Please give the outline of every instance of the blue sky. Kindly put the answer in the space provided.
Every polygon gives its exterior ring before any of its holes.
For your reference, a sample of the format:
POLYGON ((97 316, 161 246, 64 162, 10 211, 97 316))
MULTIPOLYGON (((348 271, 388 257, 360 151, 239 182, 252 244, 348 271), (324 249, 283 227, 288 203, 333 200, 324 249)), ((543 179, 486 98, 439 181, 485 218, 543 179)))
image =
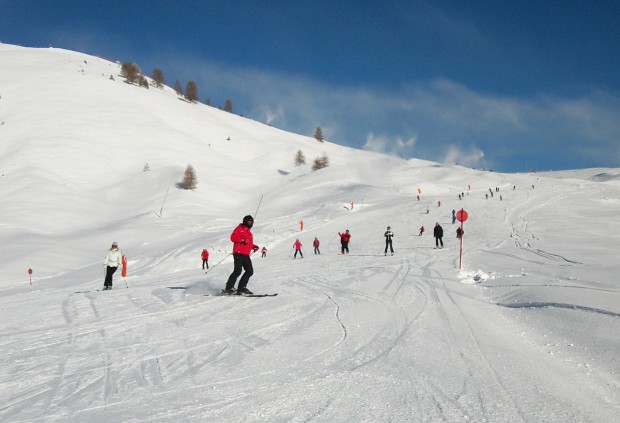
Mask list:
POLYGON ((503 171, 554 170, 593 167, 620 167, 620 2, 616 1, 392 1, 178 1, 0 0, 0 42, 31 47, 56 46, 114 60, 136 62, 148 76, 156 66, 162 69, 167 83, 196 81, 202 102, 208 97, 214 106, 222 105, 230 97, 235 112, 292 132, 311 135, 319 125, 328 140, 345 145, 398 155, 503 171))

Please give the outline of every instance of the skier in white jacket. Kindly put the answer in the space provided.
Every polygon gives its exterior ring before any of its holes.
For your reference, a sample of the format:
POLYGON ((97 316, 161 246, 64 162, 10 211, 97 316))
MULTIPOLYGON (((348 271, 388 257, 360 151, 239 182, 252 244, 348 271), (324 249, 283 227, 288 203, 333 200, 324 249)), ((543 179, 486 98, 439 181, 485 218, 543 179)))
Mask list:
POLYGON ((118 248, 117 242, 113 242, 111 247, 108 251, 105 258, 104 264, 106 267, 106 273, 103 290, 112 290, 113 275, 118 269, 122 269, 122 252, 118 248))

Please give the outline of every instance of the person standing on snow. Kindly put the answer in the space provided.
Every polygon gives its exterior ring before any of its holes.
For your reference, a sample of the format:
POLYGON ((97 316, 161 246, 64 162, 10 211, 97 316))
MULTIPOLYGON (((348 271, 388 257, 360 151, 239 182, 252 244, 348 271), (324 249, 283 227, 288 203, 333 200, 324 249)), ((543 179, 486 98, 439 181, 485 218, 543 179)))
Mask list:
POLYGON ((253 243, 253 236, 250 230, 253 225, 253 216, 247 215, 231 234, 230 238, 233 243, 234 270, 229 277, 223 293, 230 294, 235 293, 234 288, 237 279, 244 270, 243 275, 239 281, 236 293, 240 295, 253 293, 247 287, 250 278, 253 274, 253 268, 250 253, 258 251, 259 247, 253 243))
POLYGON ((319 247, 320 243, 317 237, 315 237, 313 242, 314 252, 315 255, 320 253, 319 247))
POLYGON ((392 239, 394 235, 392 231, 391 230, 390 226, 387 226, 387 229, 384 235, 385 236, 385 240, 386 242, 384 255, 387 255, 388 249, 388 245, 393 256, 394 252, 392 245, 392 239))
POLYGON ((425 230, 424 226, 421 226, 419 230, 419 236, 423 236, 421 235, 423 234, 425 230))
POLYGON ((436 249, 440 245, 442 246, 439 248, 443 248, 443 239, 442 241, 443 235, 443 228, 439 225, 438 221, 434 228, 434 235, 436 242, 436 249))
POLYGON ((208 262, 209 253, 208 253, 207 249, 203 249, 201 254, 202 262, 202 269, 204 270, 206 265, 206 269, 209 269, 208 262))
POLYGON ((302 259, 303 258, 303 254, 301 250, 302 249, 302 245, 298 238, 296 241, 293 246, 295 250, 294 257, 293 256, 294 260, 299 252, 300 255, 302 259))
POLYGON ((343 235, 339 231, 338 234, 341 239, 341 254, 345 254, 345 250, 347 255, 349 252, 348 244, 349 244, 351 236, 348 229, 347 229, 343 235))
POLYGON ((122 269, 122 252, 118 248, 117 242, 113 242, 111 247, 108 251, 105 258, 104 263, 106 267, 106 273, 103 290, 111 290, 113 283, 113 275, 119 268, 122 269))
POLYGON ((262 255, 261 257, 263 258, 266 257, 267 250, 266 247, 263 247, 261 251, 262 255))

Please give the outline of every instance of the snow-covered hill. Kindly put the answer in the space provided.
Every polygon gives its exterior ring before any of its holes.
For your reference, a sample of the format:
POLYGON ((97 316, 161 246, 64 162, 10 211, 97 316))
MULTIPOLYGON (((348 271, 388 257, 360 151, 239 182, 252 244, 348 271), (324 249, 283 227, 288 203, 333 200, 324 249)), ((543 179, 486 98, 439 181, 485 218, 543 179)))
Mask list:
POLYGON ((316 422, 441 421, 612 422, 620 412, 620 303, 617 256, 620 245, 620 182, 618 169, 594 169, 544 174, 497 174, 413 159, 406 161, 289 133, 204 105, 187 103, 171 90, 146 89, 124 83, 118 64, 84 54, 56 49, 32 49, 0 44, 0 230, 1 234, 0 324, 0 419, 4 421, 212 421, 316 422), (253 257, 255 272, 249 286, 254 292, 279 292, 276 298, 216 297, 232 269, 230 233, 246 214, 255 214, 254 241, 269 249, 267 258, 253 257), (127 279, 116 278, 113 292, 96 292, 103 284, 103 256, 115 240, 129 259, 127 279), (462 208, 467 211, 462 271, 450 212, 462 208), (190 192, 176 188, 188 163, 197 170, 198 188, 190 192), (340 256, 338 231, 352 232, 351 255, 340 256), (395 256, 384 256, 384 230, 389 224, 394 232, 395 256), (435 249, 431 230, 437 221, 444 227, 444 249, 435 249), (304 245, 305 259, 292 260, 292 244, 298 237, 304 245), (326 154, 331 166, 312 173, 312 160, 326 154), (200 250, 210 250, 210 272, 201 270, 200 250), (314 236, 321 240, 321 256, 311 253, 314 236), (306 166, 294 166, 298 149, 306 156, 306 166), (31 289, 27 270, 33 269, 31 289))

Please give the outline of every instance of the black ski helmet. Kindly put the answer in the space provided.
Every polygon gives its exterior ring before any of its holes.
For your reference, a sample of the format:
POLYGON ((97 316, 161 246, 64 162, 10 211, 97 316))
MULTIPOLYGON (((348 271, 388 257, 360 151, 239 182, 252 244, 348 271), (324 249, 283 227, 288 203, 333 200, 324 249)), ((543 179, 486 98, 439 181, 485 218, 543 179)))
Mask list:
POLYGON ((250 215, 248 215, 243 218, 243 225, 249 228, 251 228, 253 225, 254 218, 250 215))

